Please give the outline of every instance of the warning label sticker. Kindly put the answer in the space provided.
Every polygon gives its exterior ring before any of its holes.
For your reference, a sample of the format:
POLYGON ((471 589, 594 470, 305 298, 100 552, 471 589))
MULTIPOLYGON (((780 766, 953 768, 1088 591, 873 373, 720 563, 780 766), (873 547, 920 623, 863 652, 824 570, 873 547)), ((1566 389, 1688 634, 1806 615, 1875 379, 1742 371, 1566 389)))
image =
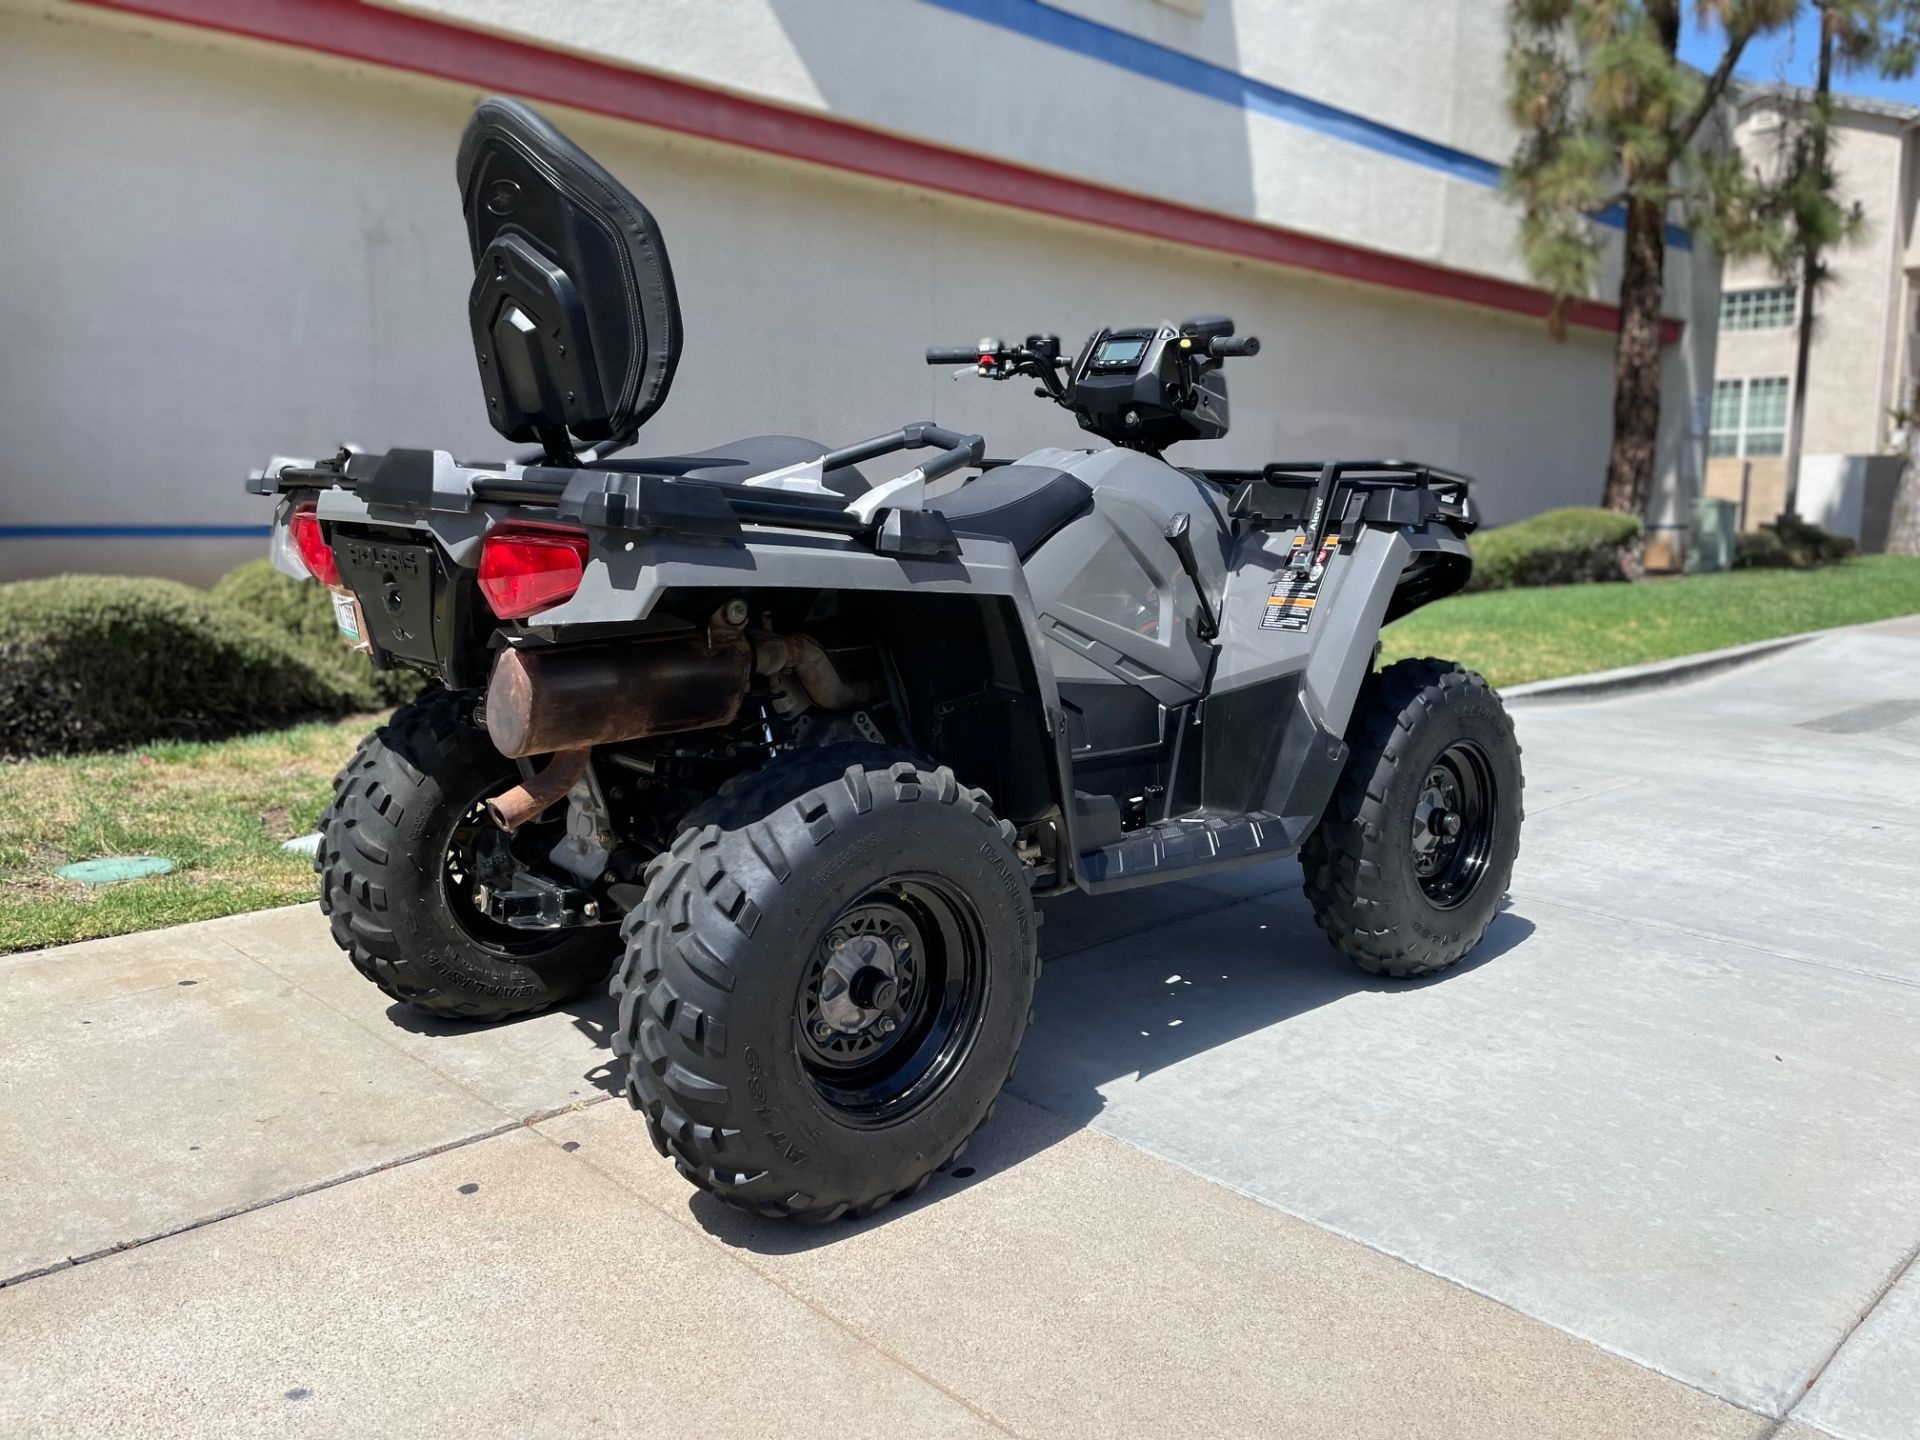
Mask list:
POLYGON ((1336 536, 1323 541, 1317 554, 1309 554, 1306 535, 1296 534, 1293 539, 1282 573, 1273 581, 1261 621, 1261 628, 1305 633, 1309 628, 1326 565, 1339 544, 1336 536))

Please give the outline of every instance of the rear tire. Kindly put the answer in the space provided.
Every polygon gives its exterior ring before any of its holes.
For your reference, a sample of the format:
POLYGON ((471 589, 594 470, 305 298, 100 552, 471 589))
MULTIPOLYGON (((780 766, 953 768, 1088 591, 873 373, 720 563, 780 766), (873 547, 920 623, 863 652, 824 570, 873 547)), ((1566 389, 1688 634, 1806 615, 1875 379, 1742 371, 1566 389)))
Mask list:
POLYGON ((627 919, 628 952, 612 987, 621 1002, 613 1046, 627 1065, 627 1093, 658 1147, 691 1183, 752 1214, 814 1222, 867 1214, 924 1186, 934 1170, 960 1155, 1010 1075, 1028 1022, 1038 965, 1034 906, 1009 825, 995 819, 982 792, 961 786, 949 769, 928 770, 868 746, 838 746, 786 756, 717 797, 649 868, 645 898, 627 919))
POLYGON ((322 817, 315 866, 321 877, 320 904, 338 943, 358 970, 391 998, 438 1017, 493 1022, 541 1011, 583 994, 605 978, 616 952, 612 928, 550 932, 509 930, 473 913, 447 863, 456 833, 465 825, 489 823, 475 813, 481 801, 518 783, 519 771, 471 720, 472 698, 437 689, 398 709, 358 750, 336 779, 333 800, 322 817))
POLYGON ((1300 853, 1315 920, 1333 943, 1369 972, 1399 978, 1431 974, 1456 963, 1478 943, 1497 914, 1517 856, 1522 813, 1520 749, 1502 703, 1482 677, 1450 662, 1430 658, 1401 661, 1367 677, 1349 724, 1352 751, 1328 807, 1300 853))

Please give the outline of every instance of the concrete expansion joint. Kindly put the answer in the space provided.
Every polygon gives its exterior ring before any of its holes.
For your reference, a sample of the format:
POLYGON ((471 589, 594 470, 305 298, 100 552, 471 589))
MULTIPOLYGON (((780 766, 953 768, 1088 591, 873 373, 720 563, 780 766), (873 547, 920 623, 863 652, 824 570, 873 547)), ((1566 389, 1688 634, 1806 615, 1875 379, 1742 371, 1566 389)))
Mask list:
POLYGON ((200 1230, 219 1223, 418 1162, 523 1129, 529 1129, 546 1120, 608 1101, 614 1097, 604 1095, 551 1108, 465 1136, 284 1192, 141 1237, 12 1275, 0 1278, 0 1290, 140 1248, 162 1240, 200 1230))
MULTIPOLYGON (((1821 1359, 1803 1386, 1801 1400, 1811 1394, 1817 1384, 1849 1344, 1920 1262, 1920 1242, 1916 1242, 1868 1300, 1842 1335, 1821 1359)), ((1834 1433, 1808 1420, 1793 1415, 1800 1402, 1796 1400, 1781 1421, 1782 1425, 1791 1422, 1819 1430, 1826 1434, 1834 1433)))
POLYGON ((1256 1191, 1197 1168, 1134 1137, 1103 1130, 1100 1134, 1162 1163, 1231 1192, 1251 1202, 1433 1278, 1440 1283, 1490 1303, 1528 1323, 1550 1328, 1594 1349, 1735 1410, 1773 1423, 1755 1440, 1770 1440, 1790 1418, 1789 1414, 1774 1415, 1702 1385, 1695 1380, 1605 1342, 1581 1330, 1549 1320, 1504 1297, 1401 1250, 1343 1226, 1293 1210, 1256 1191))
MULTIPOLYGON (((638 1195, 637 1202, 710 1244, 724 1262, 774 1289, 890 1363, 897 1366, 965 1410, 994 1431, 1023 1440, 1030 1440, 1026 1433, 938 1377, 894 1347, 886 1343, 783 1279, 778 1273, 753 1262, 745 1252, 723 1242, 689 1219, 686 1208, 663 1204, 651 1196, 638 1195)), ((535 1134, 570 1160, 583 1165, 610 1184, 631 1191, 619 1177, 576 1148, 570 1149, 554 1137, 536 1129, 535 1134)), ((530 1127, 578 1107, 568 1106, 524 1123, 530 1127)))

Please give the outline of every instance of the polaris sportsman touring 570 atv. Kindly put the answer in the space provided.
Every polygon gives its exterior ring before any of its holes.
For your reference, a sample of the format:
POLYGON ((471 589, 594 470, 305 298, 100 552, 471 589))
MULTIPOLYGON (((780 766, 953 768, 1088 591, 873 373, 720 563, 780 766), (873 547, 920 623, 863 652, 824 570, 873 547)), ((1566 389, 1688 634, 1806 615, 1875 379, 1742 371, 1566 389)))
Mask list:
POLYGON ((1224 317, 1098 332, 1072 357, 1051 337, 929 351, 927 361, 1032 383, 1103 443, 988 461, 981 438, 922 422, 835 449, 784 435, 743 438, 697 453, 636 459, 621 453, 666 397, 683 341, 668 257, 653 217, 610 175, 527 107, 493 98, 477 108, 456 165, 476 271, 468 308, 488 415, 504 437, 539 449, 499 464, 418 449, 274 462, 249 483, 276 500, 275 563, 331 587, 341 630, 380 666, 410 666, 438 682, 369 737, 338 778, 318 857, 322 907, 353 964, 392 997, 438 1015, 491 1021, 551 1008, 612 977, 627 1092, 655 1143, 691 1182, 748 1211, 813 1220, 864 1214, 923 1185, 989 1115, 1027 1028, 1038 967, 1036 897, 1077 889, 1097 895, 1298 854, 1313 910, 1332 942, 1376 974, 1418 976, 1460 960, 1495 917, 1519 843, 1522 783, 1513 728, 1483 679, 1439 659, 1374 667, 1381 625, 1465 583, 1472 521, 1462 477, 1404 461, 1274 463, 1253 471, 1183 468, 1161 457, 1173 443, 1227 433, 1226 363, 1259 350, 1224 317), (888 458, 917 448, 938 453, 904 470, 888 458))

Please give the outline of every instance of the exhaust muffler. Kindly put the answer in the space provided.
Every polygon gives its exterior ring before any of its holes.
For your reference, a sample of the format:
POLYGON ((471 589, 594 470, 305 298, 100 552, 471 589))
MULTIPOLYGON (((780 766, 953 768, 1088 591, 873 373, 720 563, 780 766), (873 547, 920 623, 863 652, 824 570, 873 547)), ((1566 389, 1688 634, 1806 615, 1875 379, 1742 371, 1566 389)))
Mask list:
POLYGON ((506 648, 495 661, 485 703, 486 728, 497 750, 511 758, 578 750, 653 736, 722 726, 733 721, 746 694, 753 667, 753 647, 741 630, 716 625, 703 635, 552 650, 506 648))

